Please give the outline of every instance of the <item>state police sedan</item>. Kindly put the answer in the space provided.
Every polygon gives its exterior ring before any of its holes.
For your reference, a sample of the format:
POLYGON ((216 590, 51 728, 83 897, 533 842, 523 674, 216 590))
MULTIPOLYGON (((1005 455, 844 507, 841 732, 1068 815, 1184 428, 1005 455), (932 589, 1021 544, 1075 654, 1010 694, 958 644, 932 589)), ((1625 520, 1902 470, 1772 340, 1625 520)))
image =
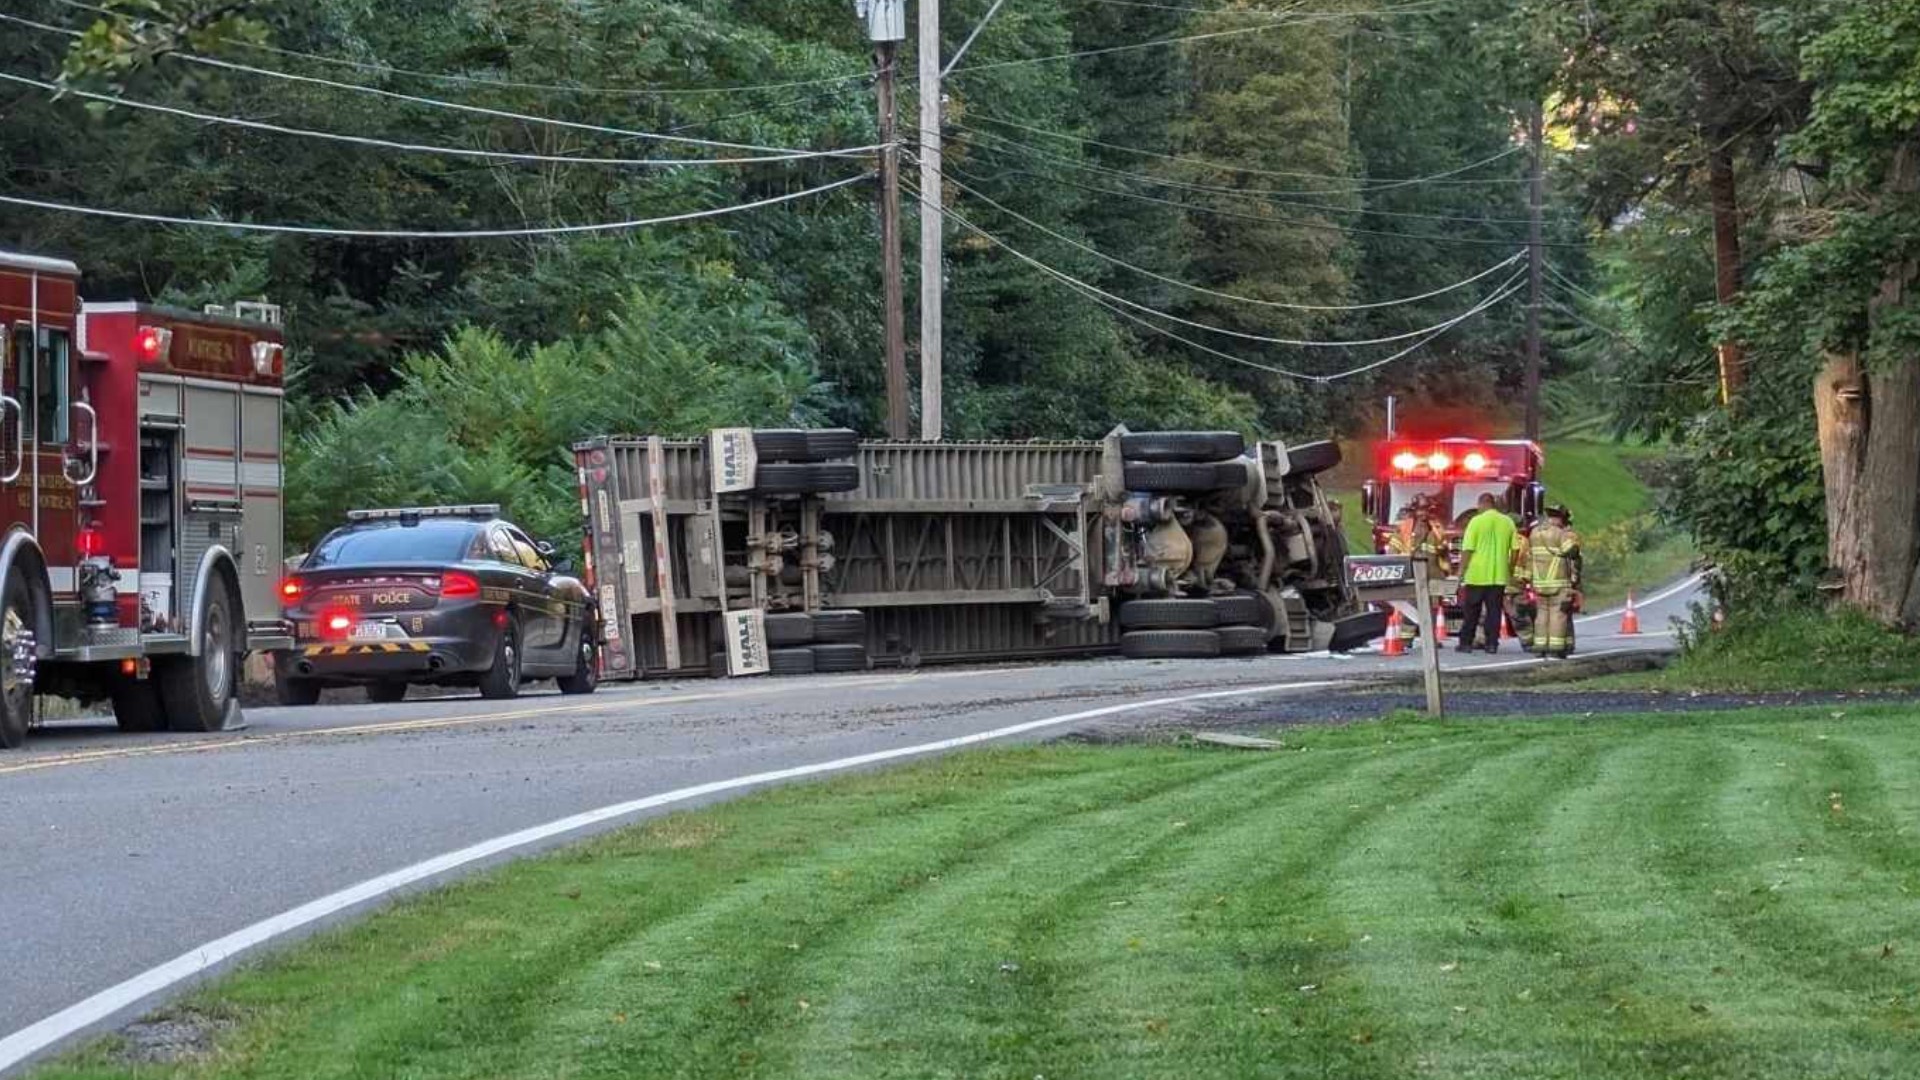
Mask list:
POLYGON ((410 684, 474 686, 490 700, 516 697, 525 681, 553 677, 564 694, 588 694, 597 687, 600 632, 596 608, 582 583, 551 564, 552 546, 531 541, 523 531, 500 518, 497 505, 353 511, 347 524, 328 533, 280 586, 285 616, 295 626, 296 648, 276 655, 276 685, 283 704, 313 704, 324 687, 362 685, 376 703, 402 700, 410 684))

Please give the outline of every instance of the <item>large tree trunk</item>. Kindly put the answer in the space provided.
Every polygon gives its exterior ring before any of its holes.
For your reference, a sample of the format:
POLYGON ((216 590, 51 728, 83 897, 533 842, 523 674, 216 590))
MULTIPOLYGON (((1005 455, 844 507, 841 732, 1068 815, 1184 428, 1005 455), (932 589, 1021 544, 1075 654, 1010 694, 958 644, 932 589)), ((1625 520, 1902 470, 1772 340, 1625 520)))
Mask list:
MULTIPOLYGON (((1741 289, 1742 278, 1739 205, 1733 153, 1729 145, 1710 151, 1708 166, 1708 182, 1714 238, 1716 279, 1716 300, 1723 305, 1734 303, 1741 289)), ((1717 345, 1722 403, 1730 403, 1745 382, 1744 356, 1740 346, 1731 340, 1724 340, 1717 345)))
MULTIPOLYGON (((1868 365, 1856 354, 1832 354, 1815 382, 1815 405, 1827 500, 1829 566, 1839 574, 1843 600, 1886 622, 1920 628, 1920 354, 1909 352, 1896 356, 1876 355, 1868 365)), ((1915 300, 1920 277, 1920 261, 1910 260, 1891 266, 1867 306, 1871 323, 1895 317, 1915 300)), ((1907 195, 1920 188, 1920 146, 1910 145, 1897 157, 1886 187, 1890 195, 1907 195)))

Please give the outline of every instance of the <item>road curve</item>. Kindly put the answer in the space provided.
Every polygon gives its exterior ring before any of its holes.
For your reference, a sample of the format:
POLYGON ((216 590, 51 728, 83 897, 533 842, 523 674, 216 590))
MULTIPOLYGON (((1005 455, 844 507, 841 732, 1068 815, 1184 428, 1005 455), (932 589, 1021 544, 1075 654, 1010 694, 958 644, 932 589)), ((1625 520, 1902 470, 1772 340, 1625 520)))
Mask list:
MULTIPOLYGON (((205 737, 124 735, 99 722, 65 722, 38 732, 25 752, 0 756, 0 909, 13 913, 0 937, 0 1074, 37 1054, 46 1035, 57 1045, 151 1005, 179 984, 152 976, 99 1017, 76 1017, 72 1006, 211 942, 362 882, 533 827, 666 793, 694 795, 558 831, 453 868, 459 873, 657 812, 726 797, 737 779, 790 769, 801 775, 864 765, 862 757, 936 752, 968 737, 1040 738, 1069 727, 1078 712, 1177 698, 1155 712, 1206 708, 1209 693, 1284 693, 1416 668, 1412 659, 1319 656, 1210 661, 1113 661, 770 680, 697 681, 610 686, 586 700, 539 692, 505 704, 458 697, 400 704, 251 710, 248 731, 205 737)), ((1643 637, 1616 637, 1617 613, 1597 614, 1582 625, 1582 652, 1665 646, 1664 628, 1696 595, 1688 586, 1642 604, 1643 637)), ((1500 657, 1445 655, 1449 670, 1525 663, 1510 644, 1500 657)), ((385 891, 289 930, 308 932, 392 894, 385 891)), ((415 886, 447 877, 424 872, 415 886)))

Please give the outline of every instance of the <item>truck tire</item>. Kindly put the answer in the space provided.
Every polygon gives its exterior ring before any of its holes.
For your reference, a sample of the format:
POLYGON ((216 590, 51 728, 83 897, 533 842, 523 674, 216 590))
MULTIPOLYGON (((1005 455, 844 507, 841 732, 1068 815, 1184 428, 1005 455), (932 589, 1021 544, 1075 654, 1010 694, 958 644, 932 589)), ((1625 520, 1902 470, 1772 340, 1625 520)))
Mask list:
POLYGON ((1218 610, 1220 626, 1246 626, 1270 628, 1272 624, 1272 612, 1265 600, 1257 594, 1249 591, 1241 591, 1230 595, 1214 598, 1213 602, 1218 610))
POLYGON ((1209 630, 1220 623, 1220 608, 1213 599, 1136 599, 1123 602, 1118 608, 1118 622, 1124 630, 1164 629, 1173 630, 1209 630))
POLYGON ((277 702, 282 706, 299 707, 313 706, 319 702, 322 688, 318 682, 308 679, 276 675, 275 684, 277 702))
POLYGON ((1226 626, 1216 631, 1220 647, 1220 655, 1231 656, 1263 655, 1267 652, 1269 643, 1269 631, 1257 626, 1226 626))
POLYGON ((1211 658, 1221 656, 1221 642, 1217 633, 1211 630, 1144 630, 1125 633, 1122 637, 1122 654, 1128 658, 1145 659, 1211 658))
POLYGON ((1288 477, 1311 476, 1337 466, 1342 460, 1341 452, 1337 443, 1323 440, 1288 448, 1288 477))
POLYGON ((110 687, 110 697, 117 726, 122 732, 145 733, 164 731, 167 726, 165 712, 153 681, 121 677, 115 680, 110 687))
POLYGON ((866 647, 856 644, 817 644, 811 648, 814 660, 814 671, 822 673, 855 672, 867 671, 871 667, 866 647))
POLYGON ((709 668, 710 675, 716 678, 725 678, 730 676, 730 663, 728 654, 724 651, 710 653, 709 668))
POLYGON ((786 463, 760 465, 756 471, 754 492, 763 495, 804 495, 855 490, 859 483, 858 467, 849 463, 805 464, 786 463))
POLYGON ((780 613, 763 616, 767 646, 775 648, 807 645, 815 641, 815 624, 812 616, 804 613, 780 613))
POLYGON ((816 462, 835 461, 853 458, 858 451, 859 437, 857 432, 849 429, 820 429, 806 431, 806 444, 807 460, 816 462))
POLYGON ((768 649, 770 673, 774 675, 801 675, 814 673, 816 669, 814 653, 810 648, 768 649))
POLYGON ((242 654, 236 647, 244 630, 229 589, 218 579, 210 583, 200 619, 200 656, 172 657, 154 665, 154 676, 170 729, 177 732, 209 733, 225 730, 239 713, 235 692, 242 654))
POLYGON ((1248 464, 1243 461, 1232 461, 1215 464, 1216 482, 1214 490, 1232 490, 1244 487, 1248 484, 1248 464))
POLYGON ((1244 468, 1235 463, 1238 477, 1223 477, 1223 466, 1209 463, 1170 463, 1126 462, 1123 472, 1124 484, 1130 492, 1201 493, 1242 486, 1245 482, 1244 468))
POLYGON ((19 573, 10 574, 0 595, 0 748, 11 749, 21 747, 33 722, 36 703, 32 677, 36 666, 32 591, 19 573))
POLYGON ((392 680, 367 684, 366 695, 369 702, 375 704, 391 704, 404 701, 410 685, 403 681, 392 680))
POLYGON ((807 463, 850 458, 857 452, 858 434, 850 429, 769 429, 755 431, 753 436, 756 454, 762 461, 780 463, 807 463))
POLYGON ((522 660, 518 619, 509 615, 507 623, 501 630, 494 653, 492 665, 480 677, 478 687, 482 697, 489 700, 509 700, 519 697, 521 686, 522 660))
POLYGON ((851 463, 823 463, 808 466, 809 488, 810 493, 832 493, 852 491, 858 488, 860 480, 858 466, 851 463))
POLYGON ((1210 463, 1238 457, 1245 453, 1245 440, 1238 432, 1149 432, 1124 435, 1120 438, 1121 453, 1124 460, 1151 463, 1210 463))
POLYGON ((818 610, 812 614, 813 626, 813 641, 823 644, 864 644, 866 637, 866 619, 864 613, 857 609, 818 610))

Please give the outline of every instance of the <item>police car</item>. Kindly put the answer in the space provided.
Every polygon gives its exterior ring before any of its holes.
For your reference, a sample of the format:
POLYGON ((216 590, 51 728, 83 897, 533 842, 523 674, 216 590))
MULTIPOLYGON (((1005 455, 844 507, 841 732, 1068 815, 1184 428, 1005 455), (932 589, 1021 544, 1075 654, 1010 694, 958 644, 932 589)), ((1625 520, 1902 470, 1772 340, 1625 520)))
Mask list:
POLYGON ((284 580, 279 589, 286 619, 294 625, 296 647, 276 655, 275 674, 280 701, 290 705, 313 705, 324 687, 362 685, 373 702, 401 701, 411 684, 474 686, 490 700, 517 697, 524 682, 553 677, 564 694, 589 694, 597 687, 600 632, 595 604, 564 562, 555 566, 553 546, 531 540, 524 531, 501 519, 498 505, 354 510, 346 524, 328 533, 284 580))

